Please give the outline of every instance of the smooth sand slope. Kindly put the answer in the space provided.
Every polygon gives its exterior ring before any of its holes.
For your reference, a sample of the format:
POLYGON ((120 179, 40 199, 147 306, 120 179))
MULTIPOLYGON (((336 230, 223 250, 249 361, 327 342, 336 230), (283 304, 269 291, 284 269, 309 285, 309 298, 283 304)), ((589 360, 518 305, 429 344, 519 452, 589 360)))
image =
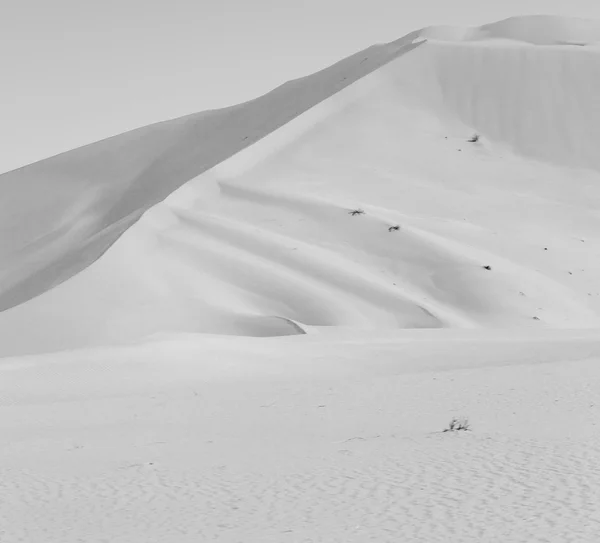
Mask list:
POLYGON ((154 125, 51 158, 0 177, 0 479, 0 541, 55 542, 398 542, 596 541, 600 530, 600 413, 595 393, 600 383, 600 154, 600 23, 540 16, 511 19, 478 28, 425 28, 391 44, 375 46, 314 75, 287 84, 252 102, 154 125), (451 417, 465 415, 471 420, 471 432, 442 433, 451 417))
POLYGON ((412 39, 406 38, 392 44, 372 47, 335 65, 323 72, 283 85, 269 94, 250 102, 222 110, 204 112, 146 127, 62 154, 1 176, 2 204, 2 284, 0 309, 10 308, 60 283, 92 262, 150 207, 159 202, 183 184, 283 125, 311 107, 375 69, 413 48, 412 39))
MULTIPOLYGON (((165 331, 263 335, 298 333, 290 318, 301 325, 344 325, 375 328, 452 327, 596 327, 598 323, 597 217, 600 126, 600 72, 597 48, 559 45, 584 23, 532 18, 501 23, 468 33, 479 39, 443 41, 460 30, 426 29, 424 43, 417 33, 395 43, 365 51, 311 77, 291 83, 254 102, 152 126, 41 162, 0 178, 8 196, 2 199, 3 275, 1 300, 7 310, 0 315, 2 355, 114 343, 165 331), (71 280, 27 302, 30 297, 66 279, 97 258, 145 210, 196 174, 201 174, 148 213, 99 260, 71 280), (517 41, 528 24, 538 45, 517 41), (311 109, 277 130, 273 130, 312 105, 311 109), (466 142, 475 133, 482 135, 476 145, 466 142), (365 210, 365 215, 348 215, 354 208, 365 210)), ((593 38, 590 25, 583 27, 585 40, 593 38)))

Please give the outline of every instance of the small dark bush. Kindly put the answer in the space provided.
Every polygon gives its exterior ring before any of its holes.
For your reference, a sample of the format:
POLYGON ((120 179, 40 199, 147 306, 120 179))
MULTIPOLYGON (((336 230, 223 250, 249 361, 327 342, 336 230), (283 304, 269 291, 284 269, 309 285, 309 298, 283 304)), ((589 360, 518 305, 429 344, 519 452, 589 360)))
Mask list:
POLYGON ((473 143, 475 143, 479 141, 480 136, 478 134, 474 134, 468 141, 468 142, 473 143))
POLYGON ((361 209, 357 209, 349 211, 349 214, 352 216, 360 215, 365 214, 365 211, 361 209))
POLYGON ((400 230, 400 226, 398 225, 393 225, 395 226, 390 226, 388 229, 389 232, 395 231, 399 231, 400 230))
POLYGON ((470 431, 470 424, 467 418, 453 418, 450 422, 447 428, 442 431, 444 432, 470 431))

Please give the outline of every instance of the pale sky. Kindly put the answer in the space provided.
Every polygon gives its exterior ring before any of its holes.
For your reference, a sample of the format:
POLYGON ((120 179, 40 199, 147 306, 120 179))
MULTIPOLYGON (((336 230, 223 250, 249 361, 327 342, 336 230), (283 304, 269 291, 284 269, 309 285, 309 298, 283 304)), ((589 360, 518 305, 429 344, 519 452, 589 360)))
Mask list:
POLYGON ((96 0, 0 0, 0 39, 2 55, 0 94, 0 172, 150 123, 206 109, 231 105, 264 93, 287 80, 309 74, 374 43, 392 41, 420 27, 436 24, 480 25, 514 15, 544 13, 600 19, 600 0, 96 0))

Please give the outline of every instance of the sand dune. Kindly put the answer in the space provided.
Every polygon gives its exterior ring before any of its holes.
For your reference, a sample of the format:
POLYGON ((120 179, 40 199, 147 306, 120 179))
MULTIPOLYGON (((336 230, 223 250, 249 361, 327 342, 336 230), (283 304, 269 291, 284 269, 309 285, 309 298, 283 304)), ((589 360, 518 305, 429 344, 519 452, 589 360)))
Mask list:
POLYGON ((393 44, 373 47, 344 60, 325 71, 284 85, 271 93, 248 103, 222 110, 205 112, 143 128, 68 152, 0 176, 1 189, 3 194, 1 213, 2 251, 2 286, 0 308, 10 308, 60 283, 98 258, 142 213, 194 177, 246 147, 349 84, 414 47, 409 39, 393 44))
POLYGON ((520 38, 529 28, 537 43, 543 36, 590 38, 599 28, 587 22, 525 17, 470 31, 480 37, 455 41, 460 29, 425 29, 393 43, 362 52, 318 74, 290 83, 251 103, 155 125, 55 157, 0 177, 7 198, 3 200, 3 312, 0 316, 1 355, 36 352, 136 340, 165 330, 250 335, 298 334, 297 324, 375 328, 530 327, 586 328, 598 326, 597 216, 600 126, 598 51, 565 46, 535 47, 520 38), (475 133, 481 136, 477 144, 466 141, 475 133), (348 215, 354 208, 365 210, 364 215, 348 215), (167 200, 139 216, 171 193, 167 200))
POLYGON ((598 532, 598 391, 600 348, 600 127, 600 23, 542 16, 514 18, 477 28, 429 27, 389 44, 374 46, 314 75, 288 83, 249 103, 157 124, 78 149, 0 176, 0 495, 0 541, 35 543, 108 542, 398 542, 596 541, 598 532), (455 416, 468 416, 473 431, 456 433, 442 431, 455 416))

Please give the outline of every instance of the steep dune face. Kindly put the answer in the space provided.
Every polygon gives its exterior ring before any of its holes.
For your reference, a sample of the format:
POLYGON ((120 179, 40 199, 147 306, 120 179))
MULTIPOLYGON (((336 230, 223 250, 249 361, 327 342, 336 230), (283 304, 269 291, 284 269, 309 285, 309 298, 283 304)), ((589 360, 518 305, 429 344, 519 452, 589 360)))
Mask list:
POLYGON ((600 83, 599 50, 573 47, 536 47, 529 45, 492 46, 484 42, 461 42, 449 43, 429 42, 430 54, 414 55, 426 57, 439 85, 442 103, 435 104, 438 111, 450 111, 467 126, 471 126, 494 142, 505 142, 521 155, 568 167, 600 170, 600 157, 596 149, 600 134, 598 123, 600 108, 600 98, 595 90, 600 83))
POLYGON ((364 328, 523 327, 591 328, 599 326, 600 221, 596 211, 600 197, 600 104, 595 89, 600 88, 599 49, 560 44, 595 42, 600 27, 588 22, 523 17, 475 29, 426 29, 391 44, 363 52, 311 77, 293 82, 254 102, 157 125, 75 151, 0 178, 1 189, 11 196, 2 202, 2 265, 0 329, 1 355, 128 341, 169 330, 257 336, 295 334, 311 326, 348 326, 364 328), (123 234, 116 244, 90 266, 77 274, 123 234), (35 221, 23 220, 22 209, 30 209, 35 221), (141 214, 193 177, 166 200, 141 214), (466 141, 476 132, 481 138, 475 143, 466 141))
POLYGON ((17 305, 64 281, 94 261, 148 209, 165 198, 184 183, 250 145, 313 106, 379 67, 414 48, 411 36, 392 44, 374 46, 311 76, 287 83, 268 94, 250 102, 221 110, 204 112, 146 127, 62 154, 0 176, 0 311, 17 305))

